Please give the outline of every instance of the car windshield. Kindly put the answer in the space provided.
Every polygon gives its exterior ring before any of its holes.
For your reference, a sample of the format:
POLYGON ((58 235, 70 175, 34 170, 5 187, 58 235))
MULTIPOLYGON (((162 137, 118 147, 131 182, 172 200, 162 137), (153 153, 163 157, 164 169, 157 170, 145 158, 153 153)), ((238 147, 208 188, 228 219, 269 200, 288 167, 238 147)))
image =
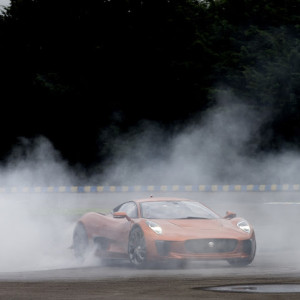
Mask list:
POLYGON ((194 201, 164 201, 154 202, 150 201, 141 203, 141 214, 143 218, 154 219, 213 219, 220 217, 208 208, 198 202, 194 201))

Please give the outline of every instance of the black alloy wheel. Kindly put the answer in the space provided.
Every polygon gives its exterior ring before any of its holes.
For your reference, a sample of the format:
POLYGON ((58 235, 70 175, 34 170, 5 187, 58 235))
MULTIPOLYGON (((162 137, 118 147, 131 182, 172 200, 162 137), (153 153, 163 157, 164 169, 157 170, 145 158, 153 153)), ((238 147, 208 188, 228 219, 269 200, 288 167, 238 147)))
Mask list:
POLYGON ((128 252, 130 261, 134 266, 139 267, 144 267, 146 264, 146 256, 147 254, 146 245, 143 232, 141 228, 137 226, 131 230, 131 231, 129 235, 128 252))

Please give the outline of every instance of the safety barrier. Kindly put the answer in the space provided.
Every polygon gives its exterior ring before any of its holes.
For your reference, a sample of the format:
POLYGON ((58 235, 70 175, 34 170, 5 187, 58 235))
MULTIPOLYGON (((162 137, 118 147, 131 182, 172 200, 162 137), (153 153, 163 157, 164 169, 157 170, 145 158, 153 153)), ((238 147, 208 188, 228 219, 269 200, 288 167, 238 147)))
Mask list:
POLYGON ((153 185, 115 186, 111 185, 95 186, 39 186, 27 187, 29 186, 22 187, 18 186, 0 187, 0 193, 102 193, 125 192, 196 192, 285 192, 289 191, 300 192, 300 184, 270 184, 268 185, 153 185))

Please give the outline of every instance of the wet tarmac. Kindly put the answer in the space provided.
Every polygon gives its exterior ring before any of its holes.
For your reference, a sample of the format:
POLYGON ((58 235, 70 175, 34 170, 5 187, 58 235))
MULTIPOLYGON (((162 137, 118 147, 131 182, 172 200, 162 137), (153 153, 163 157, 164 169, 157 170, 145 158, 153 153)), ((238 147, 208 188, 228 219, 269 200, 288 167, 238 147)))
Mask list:
POLYGON ((237 285, 219 286, 215 287, 205 288, 203 289, 206 290, 220 292, 226 292, 247 293, 300 293, 300 284, 249 284, 245 285, 237 285))

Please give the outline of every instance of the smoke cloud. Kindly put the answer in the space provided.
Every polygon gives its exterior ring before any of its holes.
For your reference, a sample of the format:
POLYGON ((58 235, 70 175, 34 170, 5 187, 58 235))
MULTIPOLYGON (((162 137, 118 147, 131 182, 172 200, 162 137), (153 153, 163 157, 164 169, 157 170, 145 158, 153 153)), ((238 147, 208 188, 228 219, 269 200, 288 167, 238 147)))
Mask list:
MULTIPOLYGON (((5 187, 48 186, 75 185, 82 180, 100 185, 114 185, 215 184, 255 184, 278 183, 299 183, 300 156, 298 152, 288 148, 276 153, 262 153, 257 150, 264 137, 261 128, 271 119, 271 113, 256 109, 240 101, 231 93, 219 97, 215 106, 208 109, 205 114, 186 121, 186 124, 177 125, 169 131, 156 123, 145 121, 138 127, 126 134, 110 140, 111 156, 101 169, 105 169, 104 174, 95 173, 86 177, 77 170, 72 169, 47 138, 41 137, 31 140, 21 138, 9 157, 0 165, 0 186, 5 187)), ((60 194, 0 193, 0 218, 1 238, 0 259, 1 271, 32 270, 76 266, 70 249, 75 219, 60 213, 65 209, 69 211, 75 208, 89 206, 89 201, 82 201, 77 194, 60 194)), ((260 212, 261 216, 271 222, 277 222, 265 212, 260 212)), ((269 233, 261 231, 260 240, 269 233)), ((102 201, 101 206, 113 204, 102 201)))
MULTIPOLYGON (((49 195, 24 193, 0 193, 0 223, 2 242, 1 241, 0 260, 1 271, 33 270, 61 264, 62 255, 67 254, 66 250, 70 243, 70 237, 68 237, 71 229, 70 224, 58 217, 54 218, 51 212, 57 205, 49 195)), ((61 158, 59 153, 53 147, 49 140, 43 137, 39 137, 34 140, 30 140, 23 138, 19 139, 19 144, 14 147, 10 156, 6 161, 2 163, 0 170, 0 183, 3 188, 62 185, 65 184, 71 184, 73 176, 66 163, 61 158)))
POLYGON ((256 184, 279 183, 293 183, 298 181, 299 153, 291 149, 285 149, 272 153, 262 153, 259 149, 265 138, 263 128, 269 122, 272 115, 270 108, 266 111, 251 106, 240 101, 233 95, 228 94, 218 100, 216 105, 210 109, 203 115, 186 121, 186 124, 176 127, 171 130, 166 130, 157 123, 143 122, 140 127, 129 133, 116 138, 111 143, 112 158, 109 160, 114 163, 108 163, 104 181, 108 184, 116 185, 127 184, 209 184, 256 184))

